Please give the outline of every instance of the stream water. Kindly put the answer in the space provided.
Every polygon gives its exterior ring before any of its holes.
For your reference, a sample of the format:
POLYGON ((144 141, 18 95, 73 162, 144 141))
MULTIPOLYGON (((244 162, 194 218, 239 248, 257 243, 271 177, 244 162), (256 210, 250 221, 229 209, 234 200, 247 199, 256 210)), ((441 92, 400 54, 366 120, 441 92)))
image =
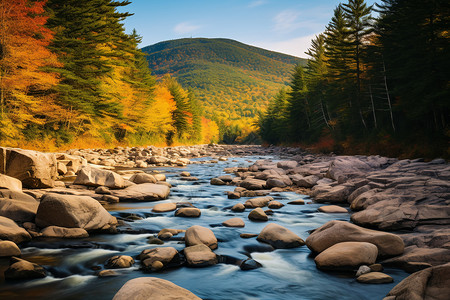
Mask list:
MULTIPOLYGON (((351 274, 324 272, 317 270, 310 250, 305 246, 292 249, 281 249, 270 252, 252 252, 256 249, 264 250, 264 245, 254 239, 240 239, 240 233, 258 233, 270 222, 275 222, 291 230, 305 240, 308 236, 308 231, 318 227, 330 220, 349 220, 350 214, 325 214, 316 211, 320 204, 314 204, 308 197, 292 193, 276 193, 270 195, 284 204, 290 201, 303 198, 307 205, 287 205, 275 211, 268 222, 253 222, 248 220, 249 209, 242 213, 233 213, 230 209, 235 203, 244 202, 247 198, 228 200, 225 191, 232 191, 235 186, 213 186, 209 184, 210 178, 226 174, 222 170, 227 167, 247 166, 258 159, 271 157, 243 157, 215 164, 192 164, 182 168, 153 168, 166 174, 168 180, 173 186, 168 202, 189 201, 202 211, 201 218, 186 218, 174 217, 174 212, 155 214, 150 211, 155 202, 121 203, 106 207, 115 217, 124 217, 132 213, 143 219, 128 223, 132 231, 126 233, 93 235, 83 240, 34 240, 22 248, 22 257, 45 267, 50 273, 46 278, 21 282, 0 282, 0 299, 65 299, 111 299, 124 283, 131 279, 144 276, 153 276, 168 280, 189 290, 203 299, 381 299, 400 281, 409 274, 397 269, 384 269, 386 273, 394 278, 394 284, 359 284, 351 274), (186 229, 194 224, 210 228, 219 240, 219 247, 214 253, 238 259, 252 258, 262 264, 262 268, 242 272, 237 265, 222 263, 206 268, 189 268, 185 267, 170 269, 160 273, 145 273, 139 270, 139 261, 132 268, 116 270, 120 276, 99 278, 96 273, 109 257, 120 254, 136 257, 142 250, 157 247, 171 246, 180 251, 184 248, 184 243, 176 240, 167 242, 163 245, 148 245, 147 238, 163 228, 186 229), (229 228, 219 225, 231 217, 241 217, 246 223, 245 228, 229 228), (200 179, 195 182, 181 181, 179 175, 183 170, 200 179)), ((0 262, 0 273, 7 267, 7 259, 0 262)))

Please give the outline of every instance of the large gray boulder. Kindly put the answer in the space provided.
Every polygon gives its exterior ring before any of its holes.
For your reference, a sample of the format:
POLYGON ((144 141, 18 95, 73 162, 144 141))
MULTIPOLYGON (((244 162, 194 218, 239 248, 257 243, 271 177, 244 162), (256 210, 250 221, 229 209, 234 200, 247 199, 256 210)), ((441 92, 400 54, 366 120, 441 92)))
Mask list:
POLYGON ((107 170, 102 169, 94 168, 90 166, 86 166, 81 168, 74 182, 74 184, 84 185, 89 186, 105 186, 112 189, 120 189, 124 188, 128 185, 122 177, 118 174, 114 172, 107 170))
POLYGON ((0 173, 17 179, 22 182, 23 187, 32 188, 46 188, 54 186, 54 180, 58 177, 57 168, 57 163, 55 155, 50 153, 44 153, 36 151, 11 148, 0 147, 0 173))
POLYGON ((112 300, 141 300, 145 299, 160 300, 174 299, 181 300, 201 300, 201 299, 189 291, 176 285, 169 281, 153 277, 140 277, 127 281, 116 294, 112 300))
POLYGON ((114 229, 117 224, 117 220, 106 211, 98 201, 88 196, 61 195, 59 194, 45 194, 41 201, 36 216, 36 225, 40 227, 55 226, 71 228, 82 228, 87 231, 98 230, 109 230, 114 229))
POLYGON ((154 201, 166 199, 170 193, 170 188, 167 186, 162 184, 145 183, 133 185, 121 190, 115 190, 111 191, 111 195, 118 197, 122 201, 154 201))
POLYGON ((330 221, 315 230, 306 240, 306 245, 313 251, 319 253, 332 246, 337 243, 354 241, 357 242, 368 242, 377 246, 379 254, 382 256, 394 256, 402 254, 404 250, 404 244, 401 238, 395 234, 367 229, 350 223, 345 221, 335 221, 330 221))
POLYGON ((20 227, 12 220, 8 218, 0 216, 0 239, 5 240, 13 241, 15 244, 31 240, 31 236, 30 235, 24 228, 20 227))

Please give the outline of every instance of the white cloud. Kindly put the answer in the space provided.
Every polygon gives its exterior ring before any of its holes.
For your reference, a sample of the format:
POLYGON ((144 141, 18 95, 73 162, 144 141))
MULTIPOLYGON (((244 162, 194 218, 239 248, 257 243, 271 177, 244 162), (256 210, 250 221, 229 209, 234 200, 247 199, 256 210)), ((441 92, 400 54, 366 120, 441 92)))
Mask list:
POLYGON ((185 34, 194 32, 202 27, 194 24, 190 22, 183 22, 178 24, 173 29, 175 33, 180 34, 185 34))
POLYGON ((248 6, 249 8, 253 8, 263 5, 267 3, 267 1, 263 0, 254 0, 256 1, 252 1, 248 6))
POLYGON ((251 44, 266 49, 295 56, 305 58, 307 58, 307 55, 305 53, 311 45, 311 40, 320 33, 310 35, 298 37, 282 41, 272 42, 266 42, 268 41, 261 42, 257 42, 251 44))
POLYGON ((300 14, 299 12, 291 10, 284 10, 276 15, 273 20, 274 22, 274 29, 275 31, 284 32, 289 32, 299 27, 297 20, 300 14))

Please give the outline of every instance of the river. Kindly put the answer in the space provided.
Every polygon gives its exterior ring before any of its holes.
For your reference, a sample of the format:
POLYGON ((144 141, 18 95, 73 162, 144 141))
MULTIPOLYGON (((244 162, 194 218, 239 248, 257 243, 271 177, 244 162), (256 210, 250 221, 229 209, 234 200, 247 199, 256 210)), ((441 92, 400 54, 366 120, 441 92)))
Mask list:
MULTIPOLYGON (((168 280, 192 292, 203 299, 364 299, 381 299, 408 274, 398 269, 385 269, 384 273, 394 277, 394 284, 359 284, 351 274, 323 272, 317 269, 310 251, 306 246, 292 249, 281 249, 270 252, 252 252, 265 250, 264 244, 257 242, 255 238, 247 239, 240 238, 240 233, 258 233, 270 222, 275 222, 293 231, 305 240, 308 236, 308 231, 314 229, 331 220, 349 220, 351 214, 328 214, 317 212, 318 204, 312 203, 308 196, 289 192, 270 194, 273 198, 286 205, 269 216, 269 222, 253 222, 247 219, 249 209, 242 213, 229 210, 235 203, 244 202, 247 198, 232 200, 227 198, 225 192, 234 190, 234 186, 214 186, 209 183, 210 179, 224 174, 223 169, 228 167, 247 166, 258 159, 277 158, 269 157, 239 157, 215 164, 192 164, 182 168, 151 168, 166 173, 167 179, 173 186, 169 199, 160 202, 170 202, 189 201, 201 210, 201 218, 187 218, 175 217, 173 212, 155 214, 150 211, 155 202, 120 203, 106 207, 113 216, 123 218, 133 214, 143 219, 128 223, 130 228, 119 234, 98 234, 79 240, 61 240, 35 239, 22 247, 22 258, 45 266, 50 275, 45 278, 22 282, 1 282, 0 287, 0 299, 50 299, 54 300, 85 299, 111 299, 124 283, 131 279, 144 276, 153 276, 168 280), (251 257, 264 266, 255 270, 243 271, 232 263, 222 263, 206 268, 173 268, 160 273, 145 273, 139 270, 139 261, 132 268, 116 270, 120 276, 98 278, 96 273, 109 257, 120 254, 136 257, 142 250, 157 247, 171 246, 180 251, 185 247, 182 241, 172 240, 162 245, 148 245, 147 238, 163 228, 186 229, 194 224, 211 228, 220 243, 215 253, 224 257, 243 259, 251 257), (221 226, 221 222, 234 217, 241 217, 246 223, 245 228, 230 228, 221 226), (195 182, 181 181, 179 175, 183 170, 200 179, 195 182), (304 199, 307 205, 287 205, 288 201, 304 199)), ((0 272, 7 267, 7 260, 1 260, 0 272)))

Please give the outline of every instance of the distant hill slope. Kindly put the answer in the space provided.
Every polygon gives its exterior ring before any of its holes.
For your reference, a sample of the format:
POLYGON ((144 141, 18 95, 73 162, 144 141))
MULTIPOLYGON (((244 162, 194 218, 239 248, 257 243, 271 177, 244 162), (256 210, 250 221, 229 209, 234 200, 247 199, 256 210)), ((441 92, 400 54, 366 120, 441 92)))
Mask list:
POLYGON ((218 116, 218 118, 230 120, 245 120, 254 117, 257 110, 266 105, 269 97, 276 93, 278 89, 288 82, 294 65, 298 63, 306 64, 306 60, 299 58, 251 46, 229 39, 190 38, 161 42, 141 49, 148 54, 149 65, 153 73, 158 76, 170 73, 186 88, 193 88, 197 93, 198 98, 204 103, 206 117, 218 116))

